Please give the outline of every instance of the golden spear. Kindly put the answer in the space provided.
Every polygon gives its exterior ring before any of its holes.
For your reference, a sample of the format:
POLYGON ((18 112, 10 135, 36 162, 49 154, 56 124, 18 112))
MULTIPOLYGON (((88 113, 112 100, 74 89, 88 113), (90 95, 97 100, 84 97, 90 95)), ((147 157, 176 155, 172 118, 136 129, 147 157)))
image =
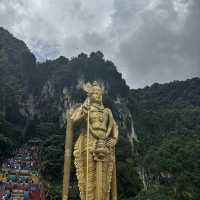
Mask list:
POLYGON ((70 172, 71 162, 72 146, 73 134, 71 116, 70 111, 68 114, 67 121, 66 136, 65 141, 65 145, 64 162, 64 168, 63 185, 62 200, 68 200, 69 192, 70 172))

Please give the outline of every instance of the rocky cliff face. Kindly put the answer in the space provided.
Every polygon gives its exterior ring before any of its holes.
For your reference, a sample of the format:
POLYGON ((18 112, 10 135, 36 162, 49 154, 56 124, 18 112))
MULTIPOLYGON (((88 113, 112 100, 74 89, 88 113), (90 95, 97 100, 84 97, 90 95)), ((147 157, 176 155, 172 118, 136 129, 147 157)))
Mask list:
MULTIPOLYGON (((104 105, 110 108, 113 112, 114 117, 119 125, 120 129, 120 149, 117 153, 121 156, 125 150, 126 154, 119 162, 123 163, 125 159, 129 157, 133 148, 133 140, 137 138, 134 130, 132 113, 129 108, 128 99, 130 90, 122 76, 117 70, 115 66, 111 61, 105 60, 102 52, 94 52, 89 55, 83 53, 72 59, 68 59, 62 56, 54 60, 48 60, 43 63, 37 63, 35 57, 29 50, 23 41, 16 39, 8 32, 0 27, 0 90, 1 100, 0 109, 2 114, 1 117, 4 123, 8 123, 16 133, 12 139, 12 143, 17 146, 31 138, 39 138, 43 140, 42 158, 44 162, 42 170, 45 177, 50 177, 52 181, 58 180, 60 185, 62 178, 63 152, 64 138, 65 134, 64 125, 67 111, 74 105, 84 101, 85 97, 85 93, 80 89, 80 85, 85 82, 89 82, 98 81, 104 89, 104 105), (53 163, 57 162, 56 169, 53 163), (56 154, 57 158, 52 160, 56 154), (53 148, 57 151, 52 151, 53 148)), ((2 133, 7 139, 11 139, 6 128, 2 133)), ((122 170, 127 166, 121 165, 122 170)), ((8 146, 12 151, 12 145, 8 146)))
POLYGON ((0 91, 1 95, 0 100, 1 104, 0 109, 1 113, 4 115, 6 120, 10 122, 23 128, 26 122, 26 119, 34 117, 34 104, 33 89, 36 73, 36 60, 33 54, 29 50, 25 44, 25 43, 15 38, 8 32, 2 28, 0 28, 0 91))
MULTIPOLYGON (((138 200, 147 199, 155 195, 157 197, 182 200, 187 198, 186 194, 194 200, 198 200, 200 194, 199 187, 200 181, 199 162, 200 102, 200 79, 196 78, 185 81, 178 81, 167 84, 157 84, 137 90, 130 90, 122 76, 111 61, 105 60, 102 52, 94 52, 89 55, 81 54, 74 58, 69 59, 62 56, 54 60, 48 60, 43 63, 38 63, 23 41, 17 39, 4 29, 0 27, 0 161, 10 154, 13 149, 30 139, 36 137, 42 139, 42 161, 41 170, 46 180, 52 185, 51 192, 55 199, 59 199, 62 179, 63 156, 65 132, 64 125, 66 113, 73 105, 84 101, 85 95, 80 88, 81 83, 96 80, 104 87, 104 105, 111 109, 120 129, 120 138, 117 147, 118 187, 120 196, 124 199, 137 197, 138 200), (138 194, 143 189, 148 191, 138 194)), ((71 199, 77 199, 76 180, 72 179, 71 199)))
POLYGON ((23 41, 21 41, 15 38, 8 32, 2 28, 0 28, 0 54, 1 86, 1 103, 0 110, 4 113, 5 119, 15 126, 20 126, 23 131, 23 135, 26 135, 30 121, 34 121, 37 123, 53 123, 57 124, 61 127, 63 126, 67 110, 73 105, 82 102, 85 97, 80 88, 80 83, 97 80, 104 87, 105 93, 104 103, 112 109, 115 117, 119 124, 122 130, 126 130, 127 138, 132 144, 132 141, 136 136, 133 126, 133 119, 130 111, 128 107, 127 98, 129 94, 129 88, 112 62, 105 60, 101 52, 91 53, 89 56, 85 54, 81 54, 77 57, 70 60, 64 57, 60 57, 55 60, 47 61, 44 63, 36 63, 36 60, 34 56, 29 50, 23 41))

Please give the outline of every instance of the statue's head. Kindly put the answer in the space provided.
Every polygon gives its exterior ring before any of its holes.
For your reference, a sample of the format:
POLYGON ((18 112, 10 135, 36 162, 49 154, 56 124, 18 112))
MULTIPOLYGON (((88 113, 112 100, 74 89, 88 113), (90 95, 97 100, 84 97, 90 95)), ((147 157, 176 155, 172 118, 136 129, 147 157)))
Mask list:
POLYGON ((91 83, 84 84, 83 86, 83 90, 87 92, 89 99, 90 97, 90 102, 93 103, 102 104, 102 100, 103 90, 99 84, 95 81, 91 84, 91 83))

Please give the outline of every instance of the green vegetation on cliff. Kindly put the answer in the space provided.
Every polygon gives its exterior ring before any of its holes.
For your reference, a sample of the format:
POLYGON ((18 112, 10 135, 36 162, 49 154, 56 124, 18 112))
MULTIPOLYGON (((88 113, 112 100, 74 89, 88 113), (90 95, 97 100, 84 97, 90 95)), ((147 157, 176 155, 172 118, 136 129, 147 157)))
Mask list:
MULTIPOLYGON (((200 77, 184 81, 176 81, 165 84, 156 83, 143 89, 130 90, 112 62, 105 60, 102 52, 94 52, 88 55, 82 53, 76 57, 69 59, 62 56, 54 60, 49 60, 43 63, 36 63, 36 59, 23 42, 15 38, 4 29, 0 27, 0 157, 1 161, 12 154, 12 151, 27 140, 33 138, 42 138, 41 151, 41 171, 45 180, 48 184, 49 195, 53 196, 53 199, 60 199, 62 185, 64 143, 65 133, 64 124, 66 111, 70 106, 83 101, 85 97, 79 86, 81 82, 98 80, 105 88, 104 104, 112 109, 120 128, 120 138, 117 147, 117 160, 118 188, 120 199, 129 200, 198 200, 200 195, 200 147, 200 77), (139 141, 132 144, 133 137, 132 122, 138 137, 139 141)), ((72 199, 78 199, 78 190, 74 173, 74 166, 72 169, 70 194, 72 199)))
POLYGON ((192 199, 196 200, 200 197, 200 192, 199 188, 200 180, 199 174, 200 170, 199 143, 200 139, 200 78, 194 78, 186 81, 176 81, 166 84, 154 84, 150 87, 131 91, 131 98, 130 102, 135 102, 129 106, 133 106, 131 110, 134 112, 134 117, 135 127, 137 131, 140 142, 137 146, 137 150, 139 154, 138 163, 144 170, 144 180, 148 191, 144 191, 138 195, 137 199, 162 199, 187 200, 192 199))

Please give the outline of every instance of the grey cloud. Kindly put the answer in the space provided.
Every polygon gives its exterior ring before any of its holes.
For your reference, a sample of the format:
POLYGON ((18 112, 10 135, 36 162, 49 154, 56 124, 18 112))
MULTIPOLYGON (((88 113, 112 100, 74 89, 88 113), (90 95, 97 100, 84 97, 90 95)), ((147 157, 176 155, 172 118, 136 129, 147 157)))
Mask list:
POLYGON ((62 55, 69 57, 75 56, 82 52, 90 53, 92 51, 101 50, 104 54, 106 58, 110 59, 116 64, 119 71, 122 72, 128 83, 132 87, 141 87, 154 82, 164 82, 176 79, 184 79, 200 75, 200 41, 199 37, 200 27, 200 0, 103 0, 99 1, 91 0, 64 0, 56 1, 48 0, 44 1, 24 0, 0 0, 0 25, 6 28, 17 37, 25 41, 29 47, 36 55, 38 59, 42 60, 56 57, 62 55))
POLYGON ((174 1, 159 0, 155 6, 155 7, 147 9, 139 15, 140 21, 139 28, 136 29, 126 40, 121 42, 120 45, 118 55, 119 61, 118 59, 119 66, 121 66, 123 71, 127 72, 125 75, 130 84, 134 87, 139 87, 156 82, 165 82, 177 79, 185 79, 200 75, 200 65, 199 58, 200 53, 199 49, 200 47, 199 40, 197 37, 199 31, 194 29, 200 29, 199 22, 199 3, 192 1, 179 1, 180 4, 187 4, 188 9, 187 13, 180 13, 183 11, 174 9, 174 1), (190 20, 195 22, 195 26, 191 24, 190 20), (196 12, 195 17, 191 16, 196 12))

